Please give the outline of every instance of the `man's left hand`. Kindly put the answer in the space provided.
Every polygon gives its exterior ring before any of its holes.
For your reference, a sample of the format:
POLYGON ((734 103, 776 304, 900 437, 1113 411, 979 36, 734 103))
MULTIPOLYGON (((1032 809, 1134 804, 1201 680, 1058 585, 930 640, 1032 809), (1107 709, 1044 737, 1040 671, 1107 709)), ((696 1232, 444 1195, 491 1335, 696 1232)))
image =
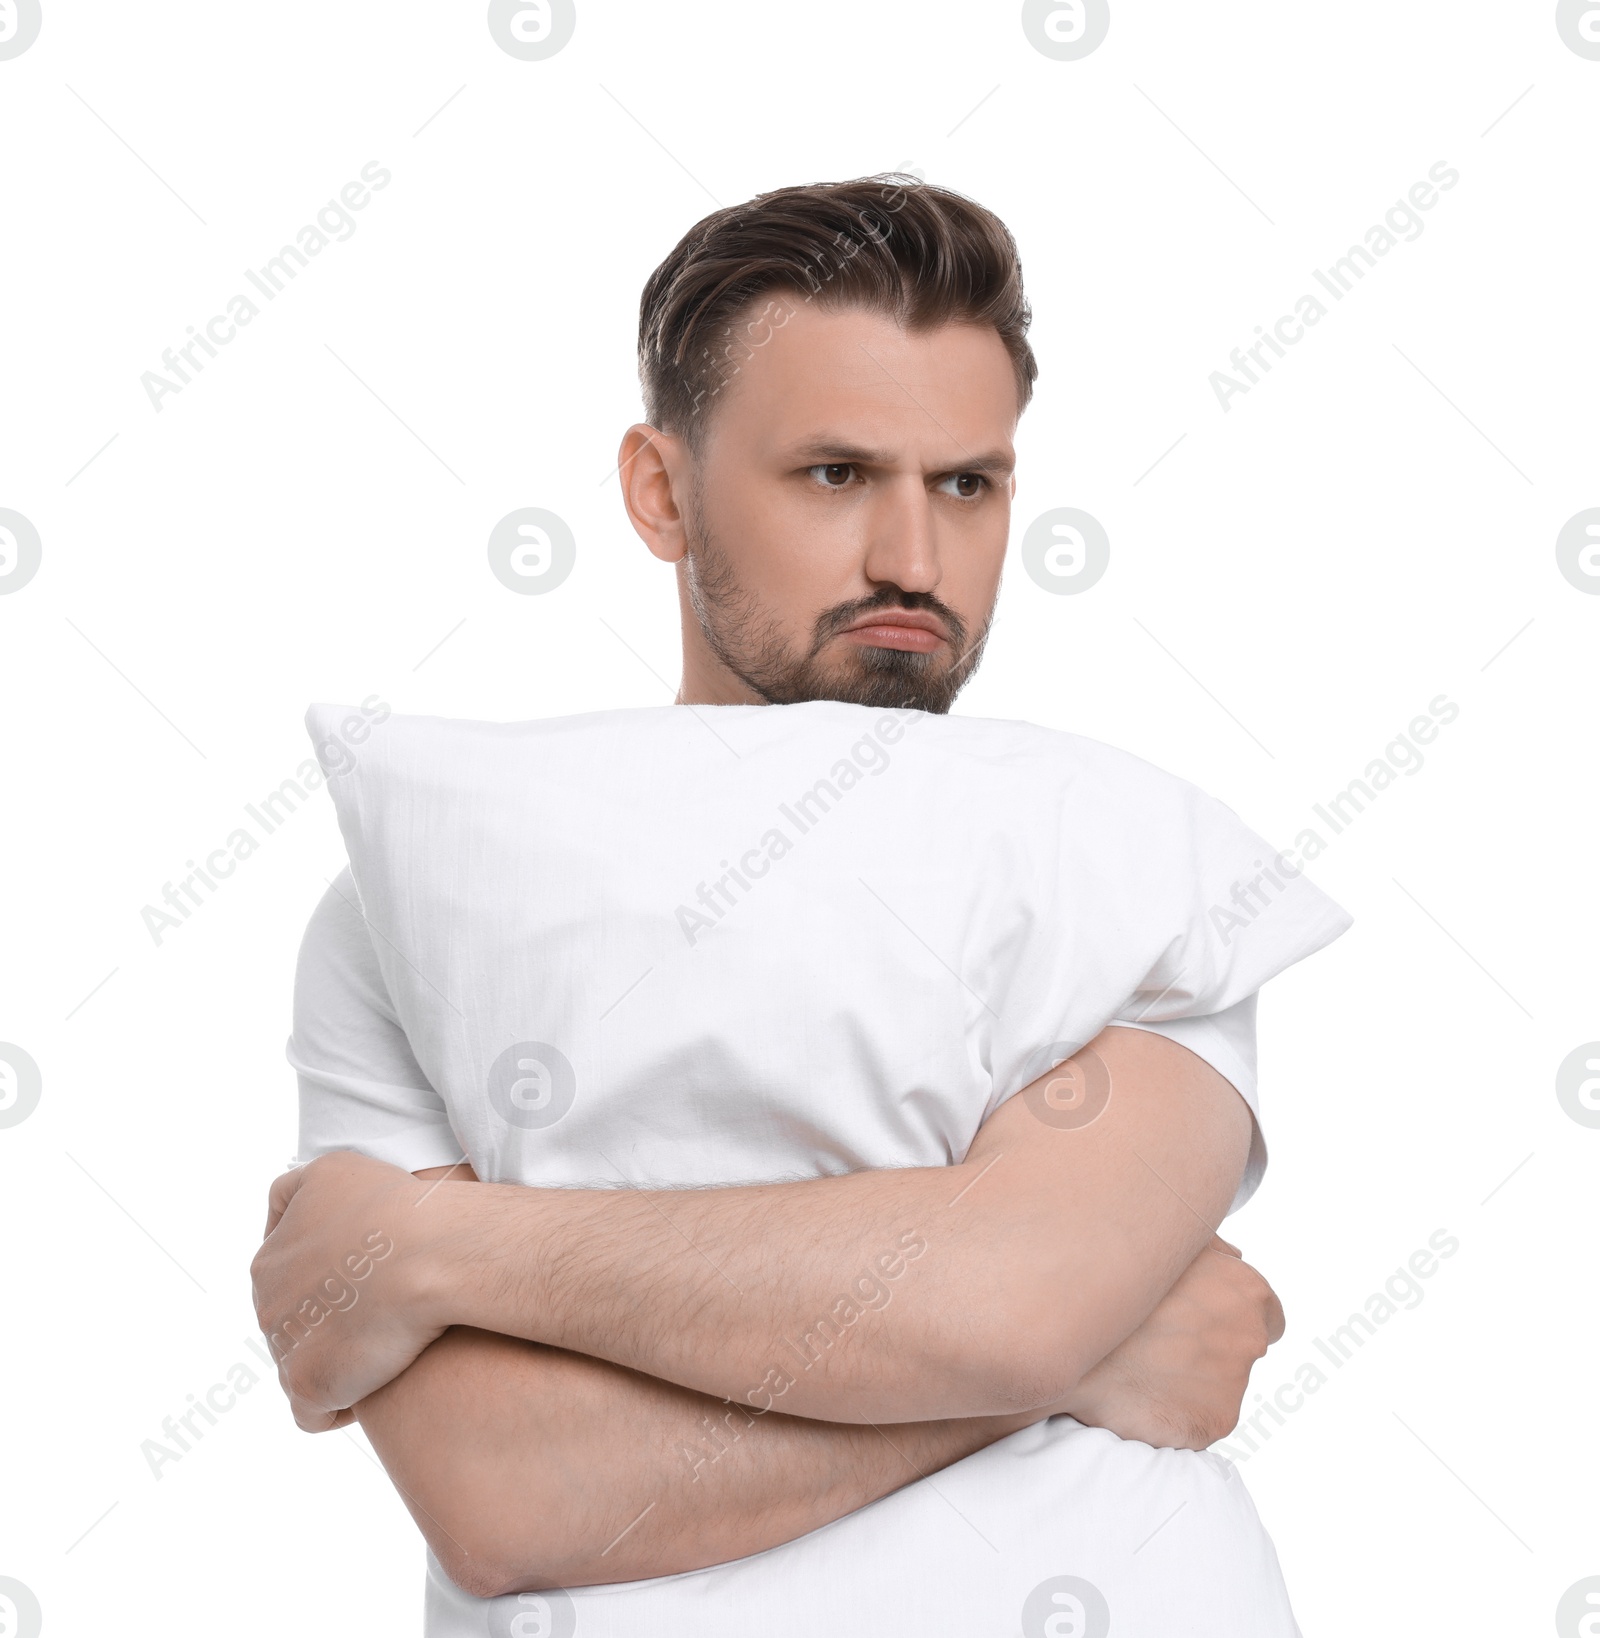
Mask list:
POLYGON ((446 1327, 446 1320, 433 1318, 428 1276, 427 1231, 435 1226, 445 1202, 429 1194, 451 1191, 453 1185, 424 1183, 401 1169, 355 1153, 341 1152, 324 1156, 277 1179, 271 1187, 265 1239, 250 1267, 257 1319, 278 1363, 280 1379, 300 1428, 322 1432, 350 1422, 352 1405, 398 1376, 446 1327))

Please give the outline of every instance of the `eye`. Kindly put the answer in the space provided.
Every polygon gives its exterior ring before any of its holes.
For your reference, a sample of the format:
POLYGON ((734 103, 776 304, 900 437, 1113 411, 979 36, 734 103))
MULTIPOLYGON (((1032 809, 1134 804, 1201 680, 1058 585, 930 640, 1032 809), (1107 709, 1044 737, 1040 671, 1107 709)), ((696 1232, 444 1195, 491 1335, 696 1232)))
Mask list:
POLYGON ((941 480, 940 487, 943 491, 963 500, 975 500, 991 486, 988 478, 980 474, 972 473, 958 473, 941 480), (949 485, 956 486, 953 490, 945 487, 949 485))
POLYGON ((854 474, 854 466, 848 463, 831 463, 811 467, 807 471, 822 488, 841 489, 848 486, 854 474))

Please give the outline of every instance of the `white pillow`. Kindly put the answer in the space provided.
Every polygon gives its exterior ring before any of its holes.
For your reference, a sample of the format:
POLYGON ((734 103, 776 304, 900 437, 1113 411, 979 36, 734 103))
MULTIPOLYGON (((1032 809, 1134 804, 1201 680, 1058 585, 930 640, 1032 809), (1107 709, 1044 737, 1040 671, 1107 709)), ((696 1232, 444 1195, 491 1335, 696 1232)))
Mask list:
MULTIPOLYGON (((1266 979, 1334 939, 1351 919, 1218 801, 1137 758, 1090 740, 1018 723, 815 702, 791 706, 664 707, 506 725, 393 715, 325 767, 387 998, 462 1150, 484 1179, 549 1184, 720 1184, 959 1161, 988 1113, 1115 1020, 1168 1033, 1216 1065, 1255 1110, 1254 994, 1266 979)), ((314 744, 332 743, 348 708, 317 704, 306 719, 314 744)), ((1258 1183, 1265 1157, 1258 1134, 1237 1208, 1258 1183)), ((318 1103, 330 1133, 342 1128, 337 1091, 318 1103)), ((426 1129, 427 1165, 440 1156, 438 1123, 426 1129)), ((316 1130, 303 1136, 302 1158, 324 1147, 316 1130)))

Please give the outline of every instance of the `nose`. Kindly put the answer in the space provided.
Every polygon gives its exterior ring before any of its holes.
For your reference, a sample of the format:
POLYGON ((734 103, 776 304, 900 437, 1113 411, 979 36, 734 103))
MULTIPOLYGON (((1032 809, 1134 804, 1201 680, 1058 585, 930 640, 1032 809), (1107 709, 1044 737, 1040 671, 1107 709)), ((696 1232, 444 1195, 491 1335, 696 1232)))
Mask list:
POLYGON ((907 592, 933 592, 941 579, 932 499, 921 476, 904 473, 882 487, 868 519, 868 536, 864 572, 874 584, 892 584, 907 592))

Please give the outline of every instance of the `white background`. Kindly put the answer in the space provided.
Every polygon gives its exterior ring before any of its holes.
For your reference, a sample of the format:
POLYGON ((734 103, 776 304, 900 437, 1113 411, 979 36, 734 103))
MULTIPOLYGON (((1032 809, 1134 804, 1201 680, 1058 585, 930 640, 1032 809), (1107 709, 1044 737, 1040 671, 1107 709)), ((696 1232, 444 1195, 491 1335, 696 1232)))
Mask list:
POLYGON ((159 946, 140 915, 306 760, 305 704, 380 696, 398 711, 506 719, 669 702, 678 652, 671 576, 631 535, 610 472, 621 431, 640 414, 632 356, 639 290, 650 271, 701 214, 773 187, 909 166, 996 209, 1019 239, 1043 374, 1022 428, 1013 554, 988 659, 958 709, 1055 725, 1121 745, 1201 784, 1285 846, 1441 693, 1460 715, 1312 866, 1358 925, 1332 949, 1269 986, 1260 1013, 1268 1182, 1229 1230, 1282 1293, 1291 1326, 1254 1381, 1269 1394, 1439 1228, 1461 1250, 1241 1467, 1279 1550, 1306 1635, 1547 1632, 1562 1591, 1600 1570, 1595 1298, 1599 1138, 1556 1101, 1557 1064, 1600 1032, 1595 980, 1596 598, 1557 572, 1557 531, 1600 499, 1595 200, 1600 179, 1600 66, 1564 45, 1550 5, 1117 1, 1107 42, 1075 63, 1033 49, 1013 5, 581 3, 573 41, 549 61, 521 62, 496 47, 481 6, 46 2, 38 42, 0 67, 0 505, 27 516, 44 542, 38 576, 0 603, 0 1035, 38 1060, 43 1102, 1 1137, 0 1572, 34 1589, 50 1634, 415 1632, 420 1624, 421 1544, 357 1433, 306 1439, 266 1380, 156 1479, 140 1445, 251 1354, 247 1267, 296 1119, 284 1047, 297 939, 343 848, 321 791, 159 946), (394 181, 192 384, 154 410, 140 381, 373 159, 394 181), (1461 181, 1267 377, 1224 412, 1208 382, 1442 159, 1461 181), (1056 505, 1091 511, 1111 535, 1110 571, 1083 595, 1049 595, 1014 556, 1025 524, 1056 505), (549 596, 514 596, 487 569, 489 528, 522 505, 559 512, 578 538, 576 570, 549 596))

